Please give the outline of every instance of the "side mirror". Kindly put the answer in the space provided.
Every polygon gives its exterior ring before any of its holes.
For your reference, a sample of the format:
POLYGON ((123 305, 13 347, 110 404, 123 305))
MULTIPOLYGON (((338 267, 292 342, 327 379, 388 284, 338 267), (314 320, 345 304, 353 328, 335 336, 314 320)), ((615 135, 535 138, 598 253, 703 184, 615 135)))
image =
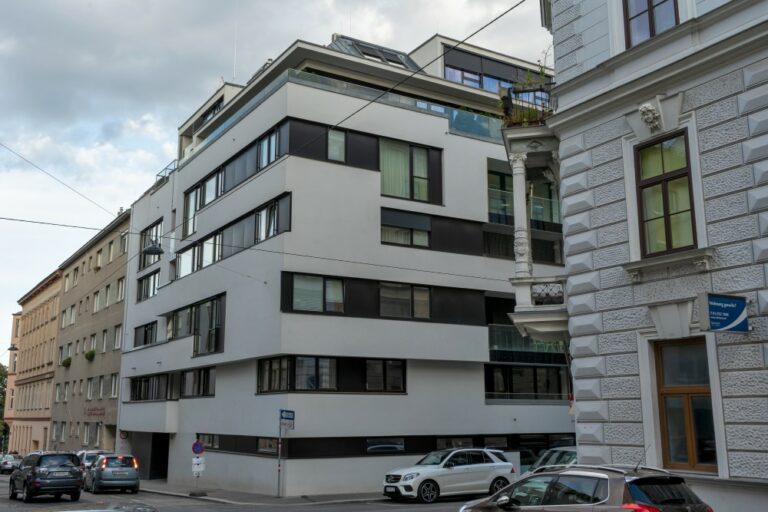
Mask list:
POLYGON ((456 464, 452 461, 447 461, 444 466, 444 468, 448 469, 452 469, 455 465, 456 464))
POLYGON ((495 504, 499 508, 503 510, 515 510, 520 509, 515 502, 514 503, 508 494, 504 494, 497 499, 495 504))

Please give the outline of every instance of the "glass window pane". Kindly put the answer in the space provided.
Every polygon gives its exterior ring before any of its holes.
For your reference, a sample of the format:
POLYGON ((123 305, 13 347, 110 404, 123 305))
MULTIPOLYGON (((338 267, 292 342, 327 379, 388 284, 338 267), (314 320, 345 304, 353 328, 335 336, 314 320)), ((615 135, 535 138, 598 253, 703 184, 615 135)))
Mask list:
POLYGON ((345 132, 334 130, 329 130, 328 137, 328 159, 343 162, 345 161, 345 132))
POLYGON ((667 187, 669 213, 672 214, 680 212, 687 211, 691 209, 690 203, 689 180, 687 176, 681 178, 669 181, 667 187))
POLYGON ((312 357, 296 357, 296 371, 296 390, 312 390, 317 389, 317 381, 315 373, 315 364, 316 358, 312 357))
POLYGON ((265 137, 259 141, 259 168, 263 168, 267 166, 269 162, 269 137, 265 137))
POLYGON ((429 233, 426 231, 418 230, 414 229, 412 232, 412 243, 414 246, 429 247, 429 233))
POLYGON ((246 176, 251 176, 257 172, 258 166, 257 158, 258 152, 258 146, 255 144, 245 152, 245 168, 246 176))
POLYGON ((366 390, 371 391, 380 391, 384 389, 384 362, 381 360, 366 360, 366 390))
MULTIPOLYGON (((288 390, 289 384, 289 379, 290 365, 289 358, 284 357, 280 359, 280 390, 288 390)), ((276 362, 273 364, 277 364, 276 362)))
POLYGON ((410 149, 408 144, 401 142, 384 139, 380 139, 380 156, 381 186, 382 194, 400 197, 410 198, 410 149))
POLYGON ((386 453, 401 452, 405 451, 404 442, 404 438, 370 438, 366 440, 366 453, 386 453))
POLYGON ((204 185, 204 191, 203 204, 206 205, 215 199, 217 194, 216 186, 218 178, 219 177, 215 174, 206 181, 204 185))
POLYGON ((386 317, 411 318, 411 289, 410 285, 390 283, 381 283, 380 288, 380 315, 386 317))
POLYGON ((512 386, 513 398, 518 399, 535 399, 534 374, 534 367, 526 367, 516 366, 511 368, 512 386))
POLYGON ((319 385, 318 389, 336 389, 336 360, 329 358, 320 358, 318 361, 319 373, 318 377, 319 381, 319 385))
POLYGON ((664 386, 709 385, 708 363, 706 347, 704 343, 664 345, 661 349, 664 386))
POLYGON ((663 164, 664 172, 669 172, 683 168, 687 166, 686 150, 685 145, 685 136, 680 136, 673 139, 662 142, 660 145, 663 157, 663 164))
POLYGON ((518 506, 538 506, 543 504, 543 500, 553 476, 535 476, 522 481, 513 485, 510 490, 509 494, 510 500, 518 506))
POLYGON ((213 263, 218 260, 218 247, 216 241, 220 235, 217 235, 204 241, 202 247, 202 254, 201 265, 204 267, 209 265, 213 263))
POLYGON ((430 318, 430 291, 428 288, 420 287, 413 287, 414 311, 414 317, 427 319, 430 318))
POLYGON ((465 71, 463 73, 463 78, 462 83, 469 86, 478 87, 480 86, 480 78, 479 74, 473 72, 465 71))
POLYGON ((667 438, 669 457, 671 463, 689 463, 686 435, 684 403, 684 398, 680 396, 668 396, 664 397, 667 429, 667 438))
POLYGON ((537 395, 538 399, 551 400, 563 399, 567 397, 560 395, 561 388, 559 379, 560 375, 560 369, 556 367, 542 367, 536 368, 537 390, 537 395))
POLYGON ((411 231, 410 229, 387 226, 381 226, 381 242, 390 243, 401 245, 411 245, 411 231))
POLYGON ((341 313, 344 311, 344 292, 343 281, 335 279, 325 279, 325 311, 341 313))
POLYGON ((277 156, 277 132, 273 132, 273 133, 269 135, 269 148, 270 146, 269 161, 271 162, 275 161, 277 156))
POLYGON ((413 190, 414 188, 413 198, 419 200, 424 201, 428 201, 429 197, 428 185, 428 181, 426 179, 414 177, 413 190))
POLYGON ((694 244, 693 235, 692 216, 690 211, 681 213, 675 214, 670 217, 671 242, 672 248, 679 248, 691 246, 694 244))
POLYGON ((455 68, 449 66, 445 66, 445 71, 444 78, 461 84, 461 71, 455 68))
POLYGON ((560 505, 583 504, 588 504, 592 503, 592 498, 597 482, 596 478, 566 475, 558 478, 553 485, 547 499, 547 505, 560 505))
POLYGON ((300 311, 312 311, 323 312, 323 277, 300 275, 294 275, 293 300, 293 309, 300 311))
POLYGON ((499 92, 499 90, 502 85, 500 82, 500 80, 492 76, 484 75, 482 81, 482 87, 486 90, 495 93, 499 92))
POLYGON ((268 360, 262 360, 259 366, 260 388, 261 391, 270 391, 269 381, 270 383, 270 371, 269 367, 270 361, 268 360))
POLYGON ((427 150, 423 148, 413 147, 413 175, 417 177, 428 178, 428 169, 427 150))
POLYGON ((632 17, 638 14, 647 10, 648 6, 647 0, 627 0, 627 13, 628 17, 632 17))
POLYGON ((667 250, 665 225, 663 218, 644 222, 646 253, 649 254, 667 250))
POLYGON ((634 46, 650 38, 650 30, 648 13, 647 12, 630 20, 629 25, 631 46, 634 46))
POLYGON ((643 219, 645 220, 656 219, 664 216, 662 185, 660 184, 650 187, 642 188, 643 214, 643 219))
POLYGON ((661 175, 663 171, 662 154, 661 147, 658 145, 654 145, 643 149, 639 151, 641 175, 641 181, 656 176, 661 175))
POLYGON ((386 361, 386 391, 404 391, 404 363, 401 361, 386 361))
POLYGON ((691 402, 697 461, 700 464, 717 464, 716 451, 716 447, 711 399, 710 396, 695 396, 691 398, 691 402))
POLYGON ((659 4, 654 7, 654 16, 655 34, 657 35, 675 26, 676 25, 674 0, 668 0, 662 3, 655 2, 653 3, 659 4))

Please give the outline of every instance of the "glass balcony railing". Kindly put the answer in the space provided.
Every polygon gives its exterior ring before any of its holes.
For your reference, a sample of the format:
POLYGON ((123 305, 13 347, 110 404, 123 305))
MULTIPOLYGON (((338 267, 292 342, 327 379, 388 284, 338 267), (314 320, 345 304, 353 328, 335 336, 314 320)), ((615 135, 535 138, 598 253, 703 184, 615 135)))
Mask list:
POLYGON ((489 222, 494 223, 512 225, 514 224, 513 215, 513 192, 499 189, 489 188, 488 192, 489 198, 489 222))
POLYGON ((430 114, 447 119, 450 133, 476 138, 500 144, 502 143, 501 120, 478 113, 474 113, 407 96, 389 92, 383 94, 381 90, 299 70, 290 69, 285 71, 228 117, 196 144, 190 158, 199 153, 202 149, 216 140, 225 132, 255 109, 287 82, 294 83, 379 103, 430 114))
POLYGON ((528 206, 529 208, 529 219, 533 222, 544 222, 556 224, 561 224, 560 206, 558 201, 546 198, 534 196, 529 196, 528 206))
POLYGON ((562 340, 544 341, 522 336, 516 326, 512 325, 496 324, 488 324, 489 332, 489 350, 494 351, 517 352, 530 352, 543 353, 564 354, 566 349, 565 344, 562 340))

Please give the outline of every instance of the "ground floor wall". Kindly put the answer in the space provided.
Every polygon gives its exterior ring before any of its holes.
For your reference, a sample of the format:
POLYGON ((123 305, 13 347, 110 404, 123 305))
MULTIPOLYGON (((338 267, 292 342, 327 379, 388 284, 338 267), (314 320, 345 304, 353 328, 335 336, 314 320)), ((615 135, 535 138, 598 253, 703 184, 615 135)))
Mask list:
POLYGON ((49 450, 50 421, 46 419, 23 420, 15 419, 11 427, 9 445, 9 451, 17 452, 22 455, 35 450, 49 450))

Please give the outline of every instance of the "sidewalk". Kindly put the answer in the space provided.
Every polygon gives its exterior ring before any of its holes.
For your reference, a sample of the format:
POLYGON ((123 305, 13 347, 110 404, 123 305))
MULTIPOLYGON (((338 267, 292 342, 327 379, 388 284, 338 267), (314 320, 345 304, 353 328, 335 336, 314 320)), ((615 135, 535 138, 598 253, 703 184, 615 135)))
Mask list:
POLYGON ((274 496, 252 493, 200 487, 198 491, 203 491, 208 495, 203 497, 190 497, 189 492, 195 490, 194 486, 169 484, 166 480, 141 480, 141 492, 144 492, 197 499, 220 503, 236 505, 288 506, 342 503, 376 501, 384 499, 381 493, 337 494, 278 498, 274 496))

